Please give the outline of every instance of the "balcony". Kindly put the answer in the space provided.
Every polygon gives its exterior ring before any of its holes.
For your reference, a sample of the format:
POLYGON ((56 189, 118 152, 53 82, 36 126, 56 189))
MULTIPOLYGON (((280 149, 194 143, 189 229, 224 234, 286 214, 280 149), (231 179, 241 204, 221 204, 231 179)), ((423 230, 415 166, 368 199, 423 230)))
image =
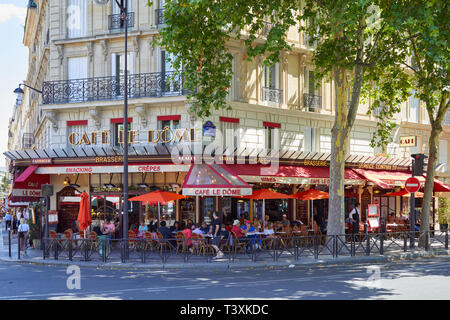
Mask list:
POLYGON ((35 142, 35 139, 34 134, 30 133, 24 133, 22 137, 22 148, 25 149, 31 149, 35 142))
MULTIPOLYGON (((56 104, 75 103, 95 101, 116 100, 123 99, 124 87, 124 77, 111 76, 109 77, 101 77, 59 81, 43 82, 42 97, 43 104, 56 104)), ((128 77, 128 99, 148 97, 156 97, 179 96, 185 95, 189 92, 183 87, 183 78, 174 72, 156 73, 133 74, 128 77)))
POLYGON ((282 103, 283 101, 283 90, 267 87, 263 87, 262 90, 262 100, 276 103, 282 103))
MULTIPOLYGON (((122 20, 121 14, 113 14, 108 16, 108 27, 110 31, 113 30, 119 30, 124 28, 125 26, 125 22, 123 18, 122 20)), ((128 28, 130 28, 134 27, 135 13, 130 11, 127 15, 128 28)))
POLYGON ((303 96, 303 107, 304 111, 315 112, 319 112, 322 108, 322 96, 306 93, 303 96))

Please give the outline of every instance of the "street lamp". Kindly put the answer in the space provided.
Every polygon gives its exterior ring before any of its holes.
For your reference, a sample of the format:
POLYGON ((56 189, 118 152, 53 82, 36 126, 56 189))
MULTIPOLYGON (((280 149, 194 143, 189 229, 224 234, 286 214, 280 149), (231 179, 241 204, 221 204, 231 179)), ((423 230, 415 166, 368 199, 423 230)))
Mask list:
POLYGON ((20 83, 22 84, 19 84, 18 88, 17 88, 13 91, 16 96, 17 100, 16 101, 17 104, 20 104, 23 98, 24 92, 21 86, 24 86, 29 88, 41 94, 43 92, 30 86, 24 83, 20 83))
MULTIPOLYGON (((121 14, 121 18, 124 22, 124 69, 124 113, 123 124, 124 138, 123 149, 124 147, 123 156, 123 196, 124 200, 123 207, 123 216, 122 220, 123 238, 125 241, 126 254, 128 252, 127 248, 128 242, 127 243, 128 235, 128 74, 128 70, 127 62, 128 58, 127 49, 128 27, 128 0, 123 0, 123 2, 116 0, 115 1, 120 10, 121 14)), ((110 0, 94 0, 97 4, 102 5, 106 5, 110 0)))

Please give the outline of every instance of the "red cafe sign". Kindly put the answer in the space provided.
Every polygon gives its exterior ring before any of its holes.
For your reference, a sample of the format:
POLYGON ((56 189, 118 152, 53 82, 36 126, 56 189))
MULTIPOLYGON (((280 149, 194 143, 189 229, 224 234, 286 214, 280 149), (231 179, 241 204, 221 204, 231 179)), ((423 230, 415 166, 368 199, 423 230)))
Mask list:
POLYGON ((252 193, 252 189, 250 188, 183 188, 182 194, 188 196, 236 196, 251 195, 252 193))

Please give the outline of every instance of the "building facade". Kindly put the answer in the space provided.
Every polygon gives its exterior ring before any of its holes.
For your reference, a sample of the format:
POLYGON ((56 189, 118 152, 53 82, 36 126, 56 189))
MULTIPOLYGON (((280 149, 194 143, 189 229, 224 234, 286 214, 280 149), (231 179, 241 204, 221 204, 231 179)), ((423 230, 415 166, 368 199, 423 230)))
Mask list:
MULTIPOLYGON (((226 156, 237 158, 242 152, 244 164, 250 165, 252 152, 257 156, 263 150, 280 150, 280 159, 291 165, 326 166, 331 149, 331 128, 334 123, 334 81, 324 81, 318 86, 313 74, 312 49, 305 35, 292 28, 286 36, 294 46, 292 52, 283 52, 279 63, 265 68, 262 57, 248 63, 244 58, 245 50, 240 41, 231 41, 228 48, 234 57, 233 66, 234 73, 228 97, 231 110, 214 111, 209 119, 200 119, 190 114, 182 79, 175 75, 170 62, 170 55, 163 48, 153 47, 152 43, 163 23, 164 0, 156 1, 151 8, 146 0, 129 0, 128 28, 129 125, 132 154, 130 168, 131 194, 139 194, 154 187, 180 192, 191 163, 175 163, 166 153, 174 148, 187 148, 189 157, 204 153, 205 147, 214 141, 223 147, 226 156)), ((60 221, 73 219, 76 205, 71 197, 77 195, 76 189, 90 192, 94 211, 120 211, 121 189, 106 189, 105 184, 119 186, 122 180, 120 150, 123 141, 124 25, 114 0, 100 7, 92 0, 43 0, 28 9, 23 42, 29 49, 29 67, 26 83, 43 94, 25 87, 23 99, 17 101, 10 123, 8 150, 24 152, 7 156, 13 176, 17 178, 31 165, 36 169, 30 174, 48 178, 41 180, 54 185, 55 195, 51 197, 51 209, 59 211, 60 221)), ((427 153, 429 135, 431 130, 426 112, 412 91, 411 97, 403 106, 396 118, 397 128, 393 133, 394 140, 387 148, 389 158, 380 155, 381 151, 369 145, 376 128, 376 117, 367 114, 371 101, 359 106, 357 118, 350 137, 348 161, 364 169, 400 168, 407 171, 412 153, 427 153), (404 147, 400 143, 409 137, 413 142, 404 147)), ((183 203, 170 204, 163 209, 172 215, 174 220, 188 220, 201 221, 213 211, 227 212, 233 218, 245 211, 258 212, 256 204, 220 197, 195 196, 183 203)), ((248 183, 280 188, 287 192, 294 192, 308 185, 316 185, 326 189, 327 177, 300 174, 267 181, 248 173, 238 163, 231 171, 248 183), (323 178, 323 180, 298 180, 302 178, 323 178)), ((349 175, 349 194, 359 201, 365 196, 371 204, 375 195, 372 183, 358 173, 349 175)), ((447 162, 449 157, 450 117, 446 118, 439 144, 439 162, 441 166, 437 175, 442 181, 450 177, 447 162)), ((273 205, 273 211, 289 212, 292 219, 303 210, 295 200, 273 205)), ((133 205, 132 209, 139 219, 148 218, 154 208, 133 205)), ((388 212, 402 210, 401 199, 394 199, 386 206, 388 212)), ((261 34, 261 40, 270 26, 269 22, 261 34)))

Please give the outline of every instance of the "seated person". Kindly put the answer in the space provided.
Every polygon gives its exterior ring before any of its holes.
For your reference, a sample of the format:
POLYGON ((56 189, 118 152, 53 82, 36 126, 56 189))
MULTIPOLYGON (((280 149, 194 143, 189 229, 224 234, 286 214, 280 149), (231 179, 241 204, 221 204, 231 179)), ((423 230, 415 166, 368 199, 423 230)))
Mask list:
POLYGON ((267 237, 275 237, 274 227, 273 222, 269 222, 267 226, 264 230, 264 235, 267 237))
POLYGON ((205 234, 209 233, 210 231, 210 226, 209 228, 205 221, 204 220, 201 224, 200 230, 205 234))
POLYGON ((328 219, 324 218, 326 219, 323 219, 320 225, 320 229, 322 233, 322 234, 326 234, 327 230, 327 227, 328 219))
POLYGON ((174 238, 169 228, 167 228, 166 223, 167 222, 163 220, 162 222, 161 220, 160 226, 158 230, 160 232, 164 239, 169 239, 174 238))
POLYGON ((231 231, 234 232, 237 238, 242 238, 243 236, 242 231, 240 227, 240 221, 236 219, 233 223, 233 227, 232 227, 231 231))
POLYGON ((148 232, 148 228, 145 224, 144 221, 142 221, 138 229, 138 232, 137 236, 141 238, 144 238, 144 235, 147 230, 148 232))
MULTIPOLYGON (((175 221, 173 225, 173 226, 170 227, 170 232, 174 233, 175 232, 181 231, 180 223, 177 221, 175 221)), ((167 226, 167 223, 166 224, 167 226)))
POLYGON ((115 225, 108 219, 106 219, 103 225, 102 233, 105 235, 107 235, 108 238, 111 239, 113 238, 115 230, 115 225))
POLYGON ((222 240, 221 240, 222 242, 225 241, 229 238, 229 232, 226 228, 226 225, 224 224, 221 225, 220 236, 222 240))
POLYGON ((202 231, 201 226, 201 224, 196 224, 193 230, 192 229, 192 233, 199 234, 206 234, 202 231))
POLYGON ((291 224, 289 220, 288 219, 286 214, 283 214, 281 222, 282 226, 285 226, 283 227, 287 226, 291 224))

